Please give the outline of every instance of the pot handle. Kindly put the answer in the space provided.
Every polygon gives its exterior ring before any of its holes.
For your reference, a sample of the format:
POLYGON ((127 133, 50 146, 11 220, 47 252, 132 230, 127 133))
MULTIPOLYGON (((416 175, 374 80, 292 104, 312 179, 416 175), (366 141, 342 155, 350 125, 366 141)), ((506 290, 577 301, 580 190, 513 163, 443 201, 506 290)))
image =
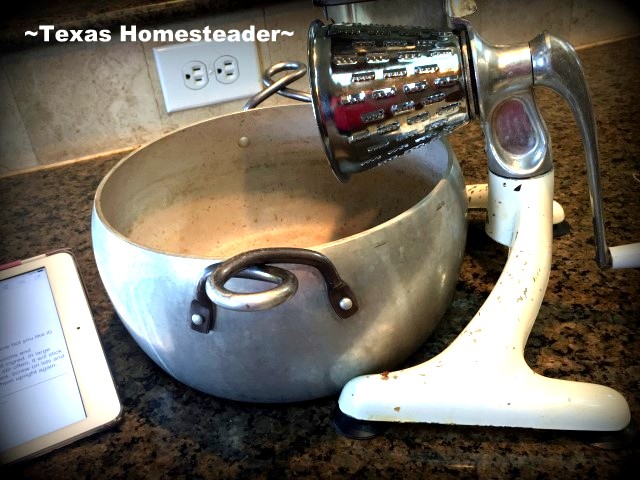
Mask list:
MULTIPOLYGON (((205 334, 212 330, 215 322, 216 312, 216 306, 209 297, 206 290, 206 285, 209 278, 220 264, 212 264, 206 268, 200 278, 196 287, 194 297, 190 305, 189 314, 189 324, 192 330, 205 334)), ((235 277, 263 281, 286 287, 279 291, 269 290, 275 296, 283 295, 280 299, 280 303, 284 301, 295 293, 298 285, 297 278, 290 272, 278 267, 264 265, 260 267, 255 266, 247 268, 236 274, 235 277)))
POLYGON ((269 97, 276 93, 289 98, 303 102, 310 103, 311 99, 310 93, 288 88, 287 86, 306 75, 307 69, 305 64, 295 61, 289 61, 287 62, 280 62, 273 65, 266 69, 263 75, 262 80, 266 88, 249 98, 243 107, 244 111, 252 109, 261 103, 269 97), (293 71, 276 81, 272 79, 273 75, 289 70, 293 71))
POLYGON ((212 274, 207 277, 205 287, 207 295, 212 302, 221 307, 238 311, 244 311, 263 310, 275 307, 291 297, 297 291, 297 279, 292 273, 280 267, 267 267, 266 264, 278 263, 301 264, 314 267, 321 273, 325 281, 330 304, 338 316, 342 318, 348 318, 357 312, 358 304, 355 296, 348 284, 343 281, 332 262, 324 255, 315 251, 297 248, 265 248, 244 252, 228 259, 217 265, 212 274), (240 275, 247 267, 255 267, 275 269, 277 276, 283 281, 278 286, 270 290, 256 293, 236 293, 225 288, 225 284, 230 278, 240 275))

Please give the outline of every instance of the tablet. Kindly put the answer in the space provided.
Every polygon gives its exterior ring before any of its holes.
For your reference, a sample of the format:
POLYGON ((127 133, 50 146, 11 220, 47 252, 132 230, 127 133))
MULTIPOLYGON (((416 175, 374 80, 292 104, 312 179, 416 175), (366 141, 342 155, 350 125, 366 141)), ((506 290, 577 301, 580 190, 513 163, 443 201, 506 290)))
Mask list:
POLYGON ((0 272, 0 463, 9 463, 44 453, 92 433, 115 422, 120 417, 121 407, 115 387, 93 320, 85 291, 73 257, 69 252, 62 251, 3 266, 0 272))

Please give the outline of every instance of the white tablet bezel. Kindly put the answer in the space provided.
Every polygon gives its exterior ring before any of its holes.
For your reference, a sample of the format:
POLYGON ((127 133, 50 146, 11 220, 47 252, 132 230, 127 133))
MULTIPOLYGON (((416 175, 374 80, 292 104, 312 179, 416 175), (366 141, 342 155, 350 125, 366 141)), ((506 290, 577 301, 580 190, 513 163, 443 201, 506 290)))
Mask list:
POLYGON ((0 281, 44 267, 50 284, 82 400, 87 418, 7 450, 0 453, 0 463, 8 463, 42 454, 93 433, 116 422, 120 417, 122 409, 93 319, 84 287, 73 256, 69 252, 59 251, 48 255, 44 255, 22 262, 18 265, 0 271, 0 281))

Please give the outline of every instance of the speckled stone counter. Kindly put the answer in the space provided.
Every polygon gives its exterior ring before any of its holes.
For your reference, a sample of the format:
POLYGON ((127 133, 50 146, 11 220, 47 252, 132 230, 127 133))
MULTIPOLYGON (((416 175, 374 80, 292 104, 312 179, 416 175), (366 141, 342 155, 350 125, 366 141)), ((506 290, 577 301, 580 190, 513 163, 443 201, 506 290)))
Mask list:
MULTIPOLYGON (((368 441, 348 440, 336 434, 331 423, 335 397, 293 405, 257 405, 236 403, 201 394, 175 381, 148 359, 125 330, 104 291, 91 251, 90 214, 97 184, 118 159, 112 158, 74 164, 0 179, 0 263, 64 247, 73 248, 86 283, 95 318, 124 408, 122 420, 113 428, 13 468, 15 474, 29 478, 289 478, 620 478, 640 468, 640 449, 637 442, 621 450, 609 451, 590 446, 583 436, 561 431, 434 425, 391 425, 384 435, 368 441)), ((556 170, 556 198, 564 207, 572 232, 554 241, 553 264, 547 294, 527 345, 525 358, 535 371, 551 377, 603 383, 624 394, 636 419, 640 413, 640 270, 602 271, 595 265, 585 167, 579 135, 569 111, 559 97, 546 92, 538 95, 553 141, 556 170)), ((640 49, 637 40, 580 51, 590 83, 598 119, 606 220, 611 245, 640 240, 640 140, 637 122, 640 117, 640 49)), ((500 274, 507 253, 485 236, 480 215, 471 214, 467 250, 453 302, 436 334, 407 362, 408 366, 437 354, 457 335, 485 299, 500 274)), ((475 124, 450 138, 470 184, 486 178, 482 134, 475 124)))

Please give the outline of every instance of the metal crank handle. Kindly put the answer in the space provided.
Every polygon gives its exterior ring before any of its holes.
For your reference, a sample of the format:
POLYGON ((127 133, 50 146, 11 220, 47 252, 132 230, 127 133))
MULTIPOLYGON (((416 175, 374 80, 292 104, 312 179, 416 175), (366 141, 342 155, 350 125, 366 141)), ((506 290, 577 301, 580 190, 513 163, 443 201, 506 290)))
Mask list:
POLYGON ((582 135, 586 159, 587 176, 593 220, 596 260, 601 267, 620 268, 629 268, 640 267, 640 243, 609 248, 606 242, 600 179, 596 124, 588 87, 577 54, 570 44, 544 31, 530 42, 531 60, 533 72, 533 85, 551 88, 565 98, 571 108, 582 135))
MULTIPOLYGON (((478 116, 485 132, 489 170, 505 178, 530 178, 547 173, 553 168, 548 133, 533 96, 533 87, 540 86, 550 88, 562 96, 570 106, 582 136, 585 153, 590 201, 592 212, 597 264, 601 267, 624 268, 640 266, 640 244, 610 249, 606 243, 600 179, 596 124, 586 80, 577 55, 570 44, 546 32, 539 35, 527 44, 497 46, 488 44, 466 23, 470 46, 470 58, 475 76, 467 90, 475 91, 478 104, 478 116)), ((508 229, 504 231, 494 224, 488 226, 488 233, 498 242, 508 244, 510 240, 508 229)))

